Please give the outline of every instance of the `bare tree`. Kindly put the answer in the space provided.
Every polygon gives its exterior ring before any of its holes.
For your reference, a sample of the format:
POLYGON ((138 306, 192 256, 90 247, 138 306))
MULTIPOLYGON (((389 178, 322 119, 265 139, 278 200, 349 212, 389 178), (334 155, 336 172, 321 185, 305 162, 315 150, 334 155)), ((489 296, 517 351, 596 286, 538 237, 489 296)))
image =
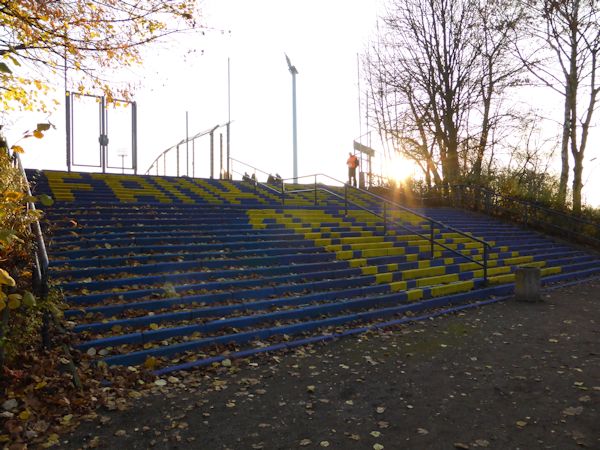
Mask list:
POLYGON ((509 52, 516 29, 523 15, 520 3, 512 0, 485 2, 474 0, 393 0, 384 18, 385 28, 379 33, 378 40, 367 56, 371 116, 385 137, 395 140, 404 155, 412 158, 420 165, 427 177, 432 176, 435 183, 442 182, 446 189, 469 172, 480 178, 485 152, 495 142, 491 139, 502 118, 501 96, 505 89, 513 85, 522 66, 509 52), (437 171, 436 166, 441 167, 441 176, 437 171))
POLYGON ((574 212, 579 213, 581 209, 581 199, 583 162, 593 115, 596 108, 597 98, 600 88, 597 84, 597 72, 599 68, 600 36, 600 3, 596 0, 542 0, 528 2, 533 16, 540 16, 544 21, 533 28, 532 37, 551 49, 546 56, 541 49, 536 51, 536 58, 524 58, 531 72, 545 85, 562 95, 564 100, 561 151, 561 172, 559 194, 561 203, 565 204, 569 174, 569 151, 573 159, 572 203, 574 212))

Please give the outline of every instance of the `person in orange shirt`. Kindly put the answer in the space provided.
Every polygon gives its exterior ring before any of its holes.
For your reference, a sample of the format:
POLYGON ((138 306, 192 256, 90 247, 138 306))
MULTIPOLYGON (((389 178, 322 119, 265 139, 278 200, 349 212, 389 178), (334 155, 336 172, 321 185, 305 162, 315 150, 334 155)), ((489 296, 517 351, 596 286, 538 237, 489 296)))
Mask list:
POLYGON ((359 165, 359 161, 357 157, 349 151, 349 156, 347 160, 348 172, 348 184, 353 186, 355 187, 357 186, 356 175, 356 169, 359 165))

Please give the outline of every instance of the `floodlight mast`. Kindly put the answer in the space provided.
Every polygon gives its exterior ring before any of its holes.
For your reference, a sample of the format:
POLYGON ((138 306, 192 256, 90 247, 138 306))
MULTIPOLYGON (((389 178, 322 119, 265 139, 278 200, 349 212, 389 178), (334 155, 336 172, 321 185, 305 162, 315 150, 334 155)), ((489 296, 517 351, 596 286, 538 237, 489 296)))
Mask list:
POLYGON ((287 54, 284 53, 289 70, 292 76, 292 100, 293 128, 293 173, 294 183, 297 183, 298 177, 297 150, 297 124, 296 101, 296 76, 298 72, 295 66, 291 62, 287 54))

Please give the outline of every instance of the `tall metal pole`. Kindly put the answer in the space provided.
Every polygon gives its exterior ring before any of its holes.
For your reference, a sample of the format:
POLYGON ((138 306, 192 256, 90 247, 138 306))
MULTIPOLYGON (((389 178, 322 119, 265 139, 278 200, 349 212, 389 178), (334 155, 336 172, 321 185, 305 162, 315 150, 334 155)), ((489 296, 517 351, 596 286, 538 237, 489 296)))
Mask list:
POLYGON ((297 122, 296 99, 296 76, 298 73, 296 67, 291 64, 289 57, 285 55, 289 70, 292 75, 292 87, 293 127, 293 173, 294 183, 297 183, 298 174, 297 157, 297 122))
POLYGON ((297 120, 296 97, 296 71, 292 72, 293 96, 293 171, 294 183, 298 183, 298 179, 297 142, 297 120))
POLYGON ((358 99, 358 105, 359 127, 359 142, 362 143, 362 121, 361 102, 361 98, 360 75, 360 60, 358 52, 357 55, 357 77, 358 99))
POLYGON ((230 174, 230 134, 231 112, 231 80, 230 63, 230 59, 228 56, 228 77, 227 75, 228 83, 228 121, 226 127, 226 171, 227 176, 226 177, 228 180, 232 178, 230 174))
POLYGON ((71 98, 68 91, 67 78, 67 51, 65 46, 64 61, 64 81, 65 103, 65 115, 66 149, 66 157, 67 171, 71 173, 71 119, 71 98))
POLYGON ((220 140, 220 148, 219 167, 219 179, 223 179, 223 133, 221 133, 219 134, 220 140))
POLYGON ((214 179, 214 131, 216 128, 210 132, 210 179, 214 179))
POLYGON ((189 176, 189 114, 187 110, 186 113, 186 176, 189 176))

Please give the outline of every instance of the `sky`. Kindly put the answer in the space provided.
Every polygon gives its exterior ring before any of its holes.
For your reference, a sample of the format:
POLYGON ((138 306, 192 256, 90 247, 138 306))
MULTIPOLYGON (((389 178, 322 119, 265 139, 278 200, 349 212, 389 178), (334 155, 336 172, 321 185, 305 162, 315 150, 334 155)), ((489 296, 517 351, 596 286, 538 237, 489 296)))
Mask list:
MULTIPOLYGON (((345 179, 347 172, 345 162, 355 138, 360 135, 358 96, 357 54, 363 51, 375 26, 379 1, 375 0, 204 0, 200 3, 204 22, 209 28, 204 35, 184 35, 171 42, 148 48, 143 68, 128 69, 119 75, 134 81, 138 87, 134 95, 138 113, 138 171, 144 173, 157 155, 186 137, 186 110, 189 118, 189 135, 226 123, 231 118, 231 156, 251 164, 268 173, 278 173, 285 177, 293 176, 292 105, 292 80, 284 55, 288 55, 298 71, 297 84, 298 175, 325 173, 338 179, 345 179), (228 58, 230 62, 230 110, 228 106, 227 72, 228 58)), ((28 140, 24 160, 26 167, 65 169, 64 107, 62 106, 48 119, 58 127, 39 142, 28 140)), ((75 161, 84 164, 97 164, 97 106, 89 98, 75 104, 75 161)), ((119 153, 130 153, 126 137, 117 137, 129 127, 128 113, 109 111, 110 161, 120 167, 119 153)), ((196 142, 196 176, 209 176, 209 141, 208 137, 196 142)), ((232 169, 242 171, 248 168, 235 164, 232 169)), ((12 143, 19 134, 14 127, 12 143)), ((218 153, 218 134, 214 142, 218 153)))
MULTIPOLYGON (((345 162, 354 140, 366 131, 364 102, 359 117, 359 84, 357 55, 366 49, 370 38, 374 38, 377 18, 382 12, 383 0, 200 0, 203 22, 207 28, 204 34, 181 35, 170 41, 147 48, 144 55, 144 66, 120 70, 114 77, 128 80, 136 86, 134 96, 138 113, 138 173, 144 173, 160 153, 186 137, 186 111, 189 136, 231 120, 231 156, 269 173, 278 173, 287 178, 293 175, 292 116, 292 79, 285 60, 286 53, 298 71, 297 82, 298 172, 300 176, 321 172, 340 180, 345 180, 347 173, 345 162), (228 59, 230 66, 230 94, 228 103, 228 59)), ((57 126, 40 141, 30 139, 20 144, 25 148, 24 163, 26 167, 65 170, 64 108, 62 84, 55 88, 62 105, 49 117, 28 115, 13 125, 8 133, 9 143, 15 143, 22 132, 39 121, 49 120, 57 126)), ((97 105, 89 99, 75 104, 75 161, 81 164, 96 164, 98 160, 97 105)), ((120 168, 122 153, 126 164, 131 155, 128 133, 130 125, 129 111, 125 108, 109 111, 109 163, 120 168)), ((593 204, 600 205, 599 159, 588 163, 584 178, 588 182, 584 189, 584 199, 593 204)), ((196 155, 195 176, 209 177, 209 140, 207 136, 194 143, 196 155)), ((591 142, 586 159, 591 160, 598 151, 591 142)), ((233 171, 252 173, 249 168, 234 163, 233 171)), ((181 173, 185 172, 185 146, 181 146, 181 173)), ((219 136, 215 134, 215 160, 218 161, 219 136)), ((174 151, 167 168, 174 174, 174 151)), ((374 171, 381 172, 381 161, 375 159, 374 171)), ((216 176, 219 172, 218 162, 213 170, 216 176)))

